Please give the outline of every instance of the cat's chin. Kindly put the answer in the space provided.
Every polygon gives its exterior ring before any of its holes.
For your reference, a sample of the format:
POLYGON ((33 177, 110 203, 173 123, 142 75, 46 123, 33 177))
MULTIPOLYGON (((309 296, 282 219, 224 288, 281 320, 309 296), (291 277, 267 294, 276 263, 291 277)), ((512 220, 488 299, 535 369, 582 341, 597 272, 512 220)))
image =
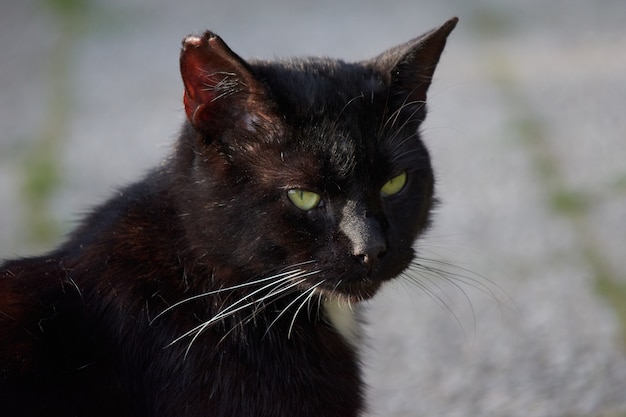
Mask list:
POLYGON ((316 289, 316 292, 326 299, 337 299, 349 302, 358 302, 370 299, 376 294, 382 285, 382 281, 378 281, 362 280, 362 281, 334 286, 329 285, 328 287, 321 286, 316 289))

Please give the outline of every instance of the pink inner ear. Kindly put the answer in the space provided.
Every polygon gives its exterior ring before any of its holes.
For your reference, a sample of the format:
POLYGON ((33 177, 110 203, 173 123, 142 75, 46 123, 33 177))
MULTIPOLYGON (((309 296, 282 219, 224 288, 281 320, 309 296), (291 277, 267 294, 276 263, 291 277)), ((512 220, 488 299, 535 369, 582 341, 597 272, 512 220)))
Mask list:
POLYGON ((249 121, 265 113, 265 88, 256 79, 245 61, 238 56, 216 35, 211 32, 205 32, 201 37, 189 36, 184 40, 180 58, 180 69, 185 89, 183 101, 188 119, 197 130, 210 135, 216 135, 229 126, 237 124, 246 126, 254 124, 249 121))
POLYGON ((183 101, 187 116, 191 123, 197 126, 202 123, 203 116, 202 111, 206 104, 215 101, 215 86, 218 82, 210 75, 215 72, 210 68, 215 64, 211 62, 211 56, 208 44, 208 40, 203 42, 201 38, 190 36, 184 41, 180 59, 181 73, 185 89, 183 101))
POLYGON ((215 123, 222 123, 234 109, 244 109, 252 87, 255 82, 254 77, 249 73, 246 63, 228 48, 226 44, 216 35, 207 31, 202 37, 190 36, 184 40, 180 60, 181 73, 185 88, 184 99, 184 106, 189 120, 197 129, 204 130, 213 128, 215 123))

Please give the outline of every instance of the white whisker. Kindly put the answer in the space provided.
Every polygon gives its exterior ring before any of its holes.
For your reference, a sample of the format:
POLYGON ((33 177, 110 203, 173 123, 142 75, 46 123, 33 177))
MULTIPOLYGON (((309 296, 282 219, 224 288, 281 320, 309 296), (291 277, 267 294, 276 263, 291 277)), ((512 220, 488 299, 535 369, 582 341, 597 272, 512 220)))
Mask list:
POLYGON ((518 307, 512 297, 501 287, 494 282, 485 277, 465 268, 457 266, 448 262, 435 259, 421 257, 418 261, 412 263, 415 267, 426 272, 434 274, 441 277, 461 290, 459 283, 465 285, 482 293, 497 301, 499 307, 502 313, 504 308, 517 311, 518 307), (446 270, 433 266, 426 265, 425 263, 440 265, 446 269, 446 270))
POLYGON ((153 318, 150 323, 151 325, 159 318, 173 309, 183 304, 206 297, 224 292, 253 286, 261 283, 278 279, 281 281, 290 279, 305 271, 301 270, 292 270, 290 271, 284 272, 264 278, 232 286, 210 291, 192 296, 177 302, 164 310, 153 318))
MULTIPOLYGON (((170 346, 187 337, 195 333, 199 333, 193 338, 196 339, 197 335, 216 322, 236 313, 241 310, 256 304, 266 298, 264 296, 259 300, 254 300, 236 308, 235 307, 256 294, 269 288, 276 287, 277 282, 273 282, 254 291, 243 298, 241 298, 222 310, 216 315, 207 321, 199 325, 188 331, 171 342, 168 346, 170 346)), ((303 279, 285 288, 284 291, 305 281, 303 279)), ((293 277, 286 277, 281 279, 281 283, 287 280, 293 277)))
POLYGON ((316 284, 307 290, 304 294, 309 293, 307 296, 296 310, 290 323, 287 338, 290 339, 292 331, 296 318, 303 306, 309 302, 314 295, 315 293, 315 289, 325 281, 320 281, 320 282, 316 284))
MULTIPOLYGON (((245 297, 234 303, 209 320, 195 327, 170 343, 168 346, 172 345, 184 338, 193 335, 185 351, 184 359, 186 358, 193 344, 204 331, 211 326, 224 319, 233 315, 246 308, 257 304, 260 300, 255 300, 229 311, 225 311, 230 309, 235 305, 246 299, 248 297, 245 297)), ((278 293, 286 291, 291 288, 300 284, 306 280, 302 279, 282 289, 278 293)), ((267 297, 262 297, 261 300, 264 300, 267 297)))
MULTIPOLYGON (((409 278, 409 282, 415 285, 431 297, 432 300, 443 310, 451 314, 461 331, 465 340, 468 340, 463 324, 454 306, 454 304, 450 299, 446 300, 441 294, 445 294, 437 284, 427 276, 417 271, 406 270, 405 275, 409 278), (430 284, 435 286, 439 291, 434 290, 417 277, 410 275, 411 272, 419 273, 422 278, 427 279, 430 284)), ((475 329, 475 316, 473 308, 470 301, 470 305, 472 309, 472 315, 474 319, 474 331, 475 329)))
POLYGON ((312 293, 315 288, 320 285, 323 281, 321 281, 321 282, 308 289, 301 294, 299 295, 293 300, 284 308, 282 310, 274 319, 268 326, 264 335, 264 336, 267 335, 272 326, 288 311, 290 307, 291 307, 299 300, 303 297, 308 296, 309 290, 312 293))
MULTIPOLYGON (((193 336, 185 351, 185 357, 187 356, 193 344, 206 329, 219 322, 249 307, 258 307, 249 315, 239 321, 238 325, 246 323, 253 319, 259 311, 266 307, 259 308, 268 300, 275 301, 299 286, 306 281, 306 277, 319 273, 319 270, 307 272, 302 270, 298 270, 276 275, 272 277, 283 276, 278 280, 267 284, 234 302, 227 307, 219 311, 219 313, 203 323, 186 332, 171 342, 168 346, 175 344, 184 338, 193 336), (258 299, 246 302, 256 295, 262 293, 268 289, 268 293, 263 295, 258 299)), ((254 282, 259 283, 267 281, 265 278, 254 282)), ((237 327, 236 324, 227 334, 237 327)), ((295 299, 300 299, 300 295, 295 299)), ((307 294, 308 290, 303 293, 307 294)))

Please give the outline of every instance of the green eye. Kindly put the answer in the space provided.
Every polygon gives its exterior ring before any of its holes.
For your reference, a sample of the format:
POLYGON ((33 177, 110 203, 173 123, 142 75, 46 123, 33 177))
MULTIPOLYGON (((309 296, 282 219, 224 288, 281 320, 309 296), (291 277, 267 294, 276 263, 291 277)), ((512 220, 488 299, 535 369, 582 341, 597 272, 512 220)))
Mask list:
POLYGON ((400 192, 404 187, 406 183, 407 179, 407 172, 402 172, 401 174, 396 176, 392 178, 383 185, 380 192, 382 197, 387 197, 392 196, 400 192))
POLYGON ((292 189, 287 192, 287 196, 294 205, 300 209, 307 211, 319 206, 321 200, 321 196, 319 194, 309 191, 302 190, 298 189, 292 189))

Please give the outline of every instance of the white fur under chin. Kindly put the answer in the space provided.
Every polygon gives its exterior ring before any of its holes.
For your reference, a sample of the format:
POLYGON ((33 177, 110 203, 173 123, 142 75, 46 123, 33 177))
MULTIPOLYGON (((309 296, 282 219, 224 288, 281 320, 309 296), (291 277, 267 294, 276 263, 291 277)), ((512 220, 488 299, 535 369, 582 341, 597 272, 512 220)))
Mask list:
POLYGON ((324 300, 324 308, 328 319, 338 333, 353 347, 357 347, 359 344, 359 337, 358 324, 352 307, 348 302, 338 298, 332 298, 324 300))

